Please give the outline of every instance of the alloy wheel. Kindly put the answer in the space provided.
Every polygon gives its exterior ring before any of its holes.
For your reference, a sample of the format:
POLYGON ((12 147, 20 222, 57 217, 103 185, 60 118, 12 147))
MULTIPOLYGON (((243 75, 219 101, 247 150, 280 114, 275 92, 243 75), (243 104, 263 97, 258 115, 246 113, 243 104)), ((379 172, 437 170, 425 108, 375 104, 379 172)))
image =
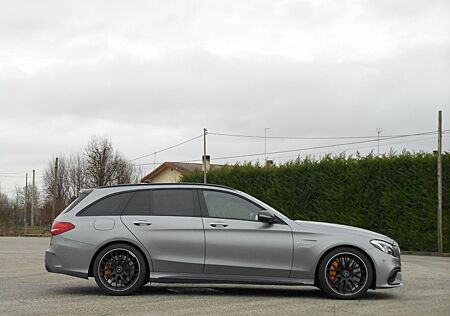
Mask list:
POLYGON ((365 262, 360 257, 355 254, 346 252, 336 254, 329 259, 326 265, 325 274, 325 279, 330 289, 340 296, 353 296, 359 293, 366 285, 368 278, 368 270, 365 262))
POLYGON ((113 249, 104 254, 98 265, 98 272, 99 278, 103 285, 110 290, 115 291, 124 291, 129 289, 138 281, 141 271, 139 261, 136 255, 131 250, 120 248, 113 249))

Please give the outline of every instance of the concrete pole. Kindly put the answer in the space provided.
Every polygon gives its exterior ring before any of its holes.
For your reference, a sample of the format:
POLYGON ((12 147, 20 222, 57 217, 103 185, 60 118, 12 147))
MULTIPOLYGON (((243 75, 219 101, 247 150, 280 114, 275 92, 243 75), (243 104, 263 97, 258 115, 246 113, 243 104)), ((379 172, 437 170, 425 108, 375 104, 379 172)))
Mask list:
POLYGON ((32 181, 31 199, 31 214, 30 218, 31 220, 31 224, 32 228, 35 224, 34 221, 34 209, 35 203, 34 199, 35 195, 35 170, 33 170, 32 181))
POLYGON ((27 234, 28 232, 28 223, 27 214, 28 196, 28 175, 26 172, 26 181, 24 199, 24 233, 27 234))
POLYGON ((264 152, 265 160, 265 164, 267 164, 268 157, 267 156, 267 130, 271 129, 269 128, 264 128, 264 152))
POLYGON ((442 256, 443 250, 442 215, 442 111, 438 111, 438 144, 437 167, 437 183, 438 197, 437 220, 437 226, 438 248, 438 254, 442 256))
POLYGON ((57 156, 55 160, 54 173, 54 178, 53 195, 53 199, 52 212, 52 216, 51 220, 53 224, 53 222, 55 218, 56 209, 56 205, 57 185, 57 181, 58 163, 58 159, 57 156))
POLYGON ((206 185, 207 181, 207 170, 206 153, 206 140, 207 130, 208 129, 204 128, 203 132, 203 168, 204 182, 206 185))
POLYGON ((376 129, 377 133, 377 156, 381 155, 380 154, 380 135, 383 131, 383 129, 382 128, 378 128, 376 129))

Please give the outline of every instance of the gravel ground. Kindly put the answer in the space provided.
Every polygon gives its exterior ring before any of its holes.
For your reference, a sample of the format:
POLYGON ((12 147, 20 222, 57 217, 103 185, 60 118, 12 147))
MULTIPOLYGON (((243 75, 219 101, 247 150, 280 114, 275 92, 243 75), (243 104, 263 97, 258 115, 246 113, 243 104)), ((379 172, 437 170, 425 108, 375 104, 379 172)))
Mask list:
POLYGON ((87 280, 49 273, 44 270, 44 253, 49 243, 49 238, 17 237, 0 237, 0 315, 46 315, 50 314, 75 315, 150 315, 291 315, 450 315, 450 258, 413 256, 407 255, 402 256, 402 273, 405 285, 401 288, 394 289, 370 291, 363 299, 354 301, 343 301, 328 299, 315 287, 297 287, 229 285, 205 285, 201 286, 173 285, 147 285, 135 295, 127 297, 115 297, 103 295, 97 287, 93 279, 87 280))

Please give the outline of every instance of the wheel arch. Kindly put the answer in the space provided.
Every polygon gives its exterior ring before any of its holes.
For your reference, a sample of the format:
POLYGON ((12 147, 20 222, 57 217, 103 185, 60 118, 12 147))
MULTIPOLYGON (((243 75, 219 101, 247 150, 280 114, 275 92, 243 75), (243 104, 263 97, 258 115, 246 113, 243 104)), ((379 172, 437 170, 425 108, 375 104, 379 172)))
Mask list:
POLYGON ((93 277, 93 265, 96 258, 99 253, 104 249, 109 246, 113 244, 127 244, 137 249, 145 259, 145 264, 149 275, 150 273, 150 264, 149 259, 145 252, 138 244, 131 242, 127 240, 113 240, 108 242, 107 242, 98 248, 92 257, 90 262, 89 264, 88 277, 93 277))
POLYGON ((318 261, 315 269, 314 278, 314 285, 318 287, 318 270, 321 263, 325 256, 332 251, 339 248, 351 248, 359 251, 364 254, 367 258, 372 268, 373 274, 372 284, 371 284, 369 288, 371 289, 375 289, 376 287, 376 281, 377 279, 375 265, 373 260, 369 254, 363 249, 359 247, 353 245, 347 244, 343 244, 341 245, 336 245, 328 249, 323 253, 318 261))

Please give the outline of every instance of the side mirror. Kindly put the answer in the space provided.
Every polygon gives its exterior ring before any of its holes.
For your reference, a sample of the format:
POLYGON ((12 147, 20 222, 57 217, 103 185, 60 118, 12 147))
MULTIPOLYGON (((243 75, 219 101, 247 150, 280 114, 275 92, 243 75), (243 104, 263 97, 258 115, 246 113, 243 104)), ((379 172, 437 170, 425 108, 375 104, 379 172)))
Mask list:
POLYGON ((271 212, 267 210, 261 210, 258 214, 258 221, 264 222, 267 223, 272 223, 276 222, 276 218, 274 214, 271 212))

